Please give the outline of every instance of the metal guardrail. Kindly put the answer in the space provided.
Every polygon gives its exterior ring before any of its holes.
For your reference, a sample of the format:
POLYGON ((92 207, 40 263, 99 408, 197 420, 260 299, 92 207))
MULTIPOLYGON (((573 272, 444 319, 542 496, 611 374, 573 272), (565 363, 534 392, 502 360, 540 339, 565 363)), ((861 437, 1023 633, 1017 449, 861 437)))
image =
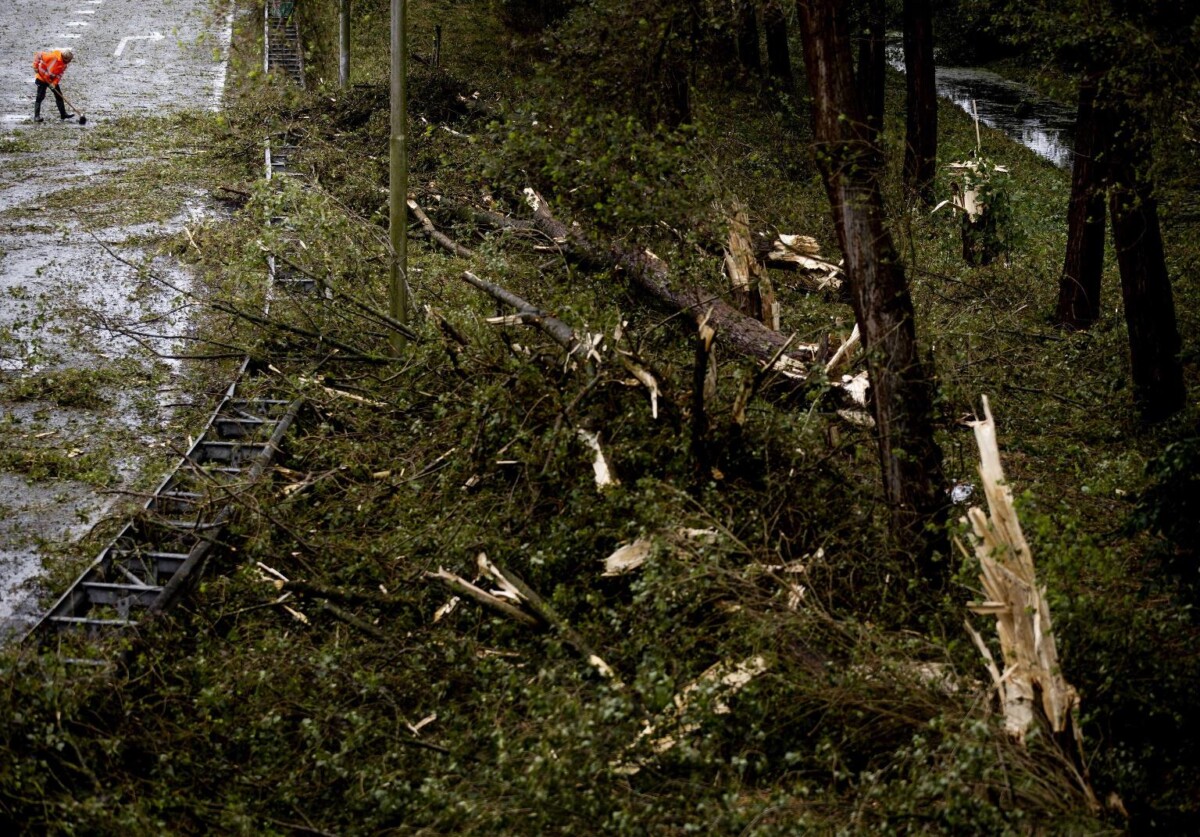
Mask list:
MULTIPOLYGON (((255 483, 266 471, 299 413, 303 401, 240 395, 255 373, 248 356, 195 442, 135 515, 24 637, 47 647, 65 635, 95 637, 138 628, 142 619, 167 609, 201 572, 235 512, 237 496, 255 483)), ((281 72, 303 87, 303 64, 298 29, 291 19, 292 4, 271 2, 265 8, 264 68, 281 72), (277 14, 287 6, 287 16, 277 14)), ((264 175, 269 180, 286 174, 293 146, 285 140, 281 143, 267 143, 264 175)), ((272 288, 312 290, 315 283, 276 269, 275 258, 269 258, 268 279, 272 288)), ((67 661, 84 665, 106 665, 106 660, 66 656, 67 661)))
POLYGON ((242 376, 231 385, 203 431, 179 463, 150 496, 139 513, 129 522, 26 635, 46 644, 60 632, 83 630, 89 637, 138 626, 140 617, 166 610, 202 566, 223 533, 236 504, 236 495, 255 483, 268 467, 300 410, 301 401, 238 397, 242 376))

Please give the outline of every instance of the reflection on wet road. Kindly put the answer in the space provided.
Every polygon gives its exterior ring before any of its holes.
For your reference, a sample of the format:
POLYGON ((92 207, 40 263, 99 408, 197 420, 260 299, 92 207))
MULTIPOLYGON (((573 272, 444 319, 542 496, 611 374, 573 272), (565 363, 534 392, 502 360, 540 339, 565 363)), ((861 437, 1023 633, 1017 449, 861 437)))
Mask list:
MULTIPOLYGON (((99 519, 115 496, 78 480, 40 476, 47 470, 27 467, 31 457, 74 462, 102 447, 97 441, 117 427, 124 446, 107 450, 105 466, 125 481, 136 474, 148 440, 164 419, 155 385, 128 371, 135 344, 104 329, 104 322, 120 315, 151 319, 162 332, 177 333, 183 328, 176 299, 151 289, 137 271, 107 255, 98 238, 135 263, 145 256, 133 242, 174 229, 205 209, 205 196, 193 195, 170 222, 138 225, 107 221, 102 229, 85 229, 68 201, 55 200, 80 187, 130 188, 118 178, 138 163, 120 143, 101 154, 80 152, 84 139, 99 128, 129 116, 149 117, 182 109, 216 109, 223 90, 231 17, 215 13, 212 0, 175 0, 161 3, 142 0, 3 0, 0 5, 0 454, 0 525, 0 635, 6 621, 31 611, 28 581, 40 574, 43 545, 73 541, 99 519), (74 369, 125 375, 102 410, 63 404, 36 391, 14 398, 13 385, 74 369), (43 107, 44 123, 32 123, 35 90, 31 62, 36 51, 70 46, 77 53, 61 84, 69 100, 88 115, 88 125, 59 120, 51 97, 43 107)), ((170 260, 158 260, 154 267, 186 284, 186 276, 170 260)), ((153 183, 137 183, 139 189, 155 188, 153 183)))

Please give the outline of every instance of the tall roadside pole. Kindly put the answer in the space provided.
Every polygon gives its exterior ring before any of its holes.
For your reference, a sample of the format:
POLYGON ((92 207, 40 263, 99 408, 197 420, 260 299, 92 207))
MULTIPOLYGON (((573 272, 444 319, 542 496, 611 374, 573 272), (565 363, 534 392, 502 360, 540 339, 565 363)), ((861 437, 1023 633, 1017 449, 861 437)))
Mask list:
MULTIPOLYGON (((391 30, 390 93, 391 115, 389 219, 391 245, 393 253, 390 272, 389 311, 391 317, 404 324, 408 324, 409 308, 407 273, 407 213, 406 198, 408 186, 406 132, 407 95, 406 86, 406 0, 391 0, 391 30)), ((392 339, 393 353, 399 356, 404 340, 401 334, 394 333, 392 339)))
POLYGON ((351 0, 339 0, 339 87, 344 90, 349 87, 350 63, 350 12, 351 0))

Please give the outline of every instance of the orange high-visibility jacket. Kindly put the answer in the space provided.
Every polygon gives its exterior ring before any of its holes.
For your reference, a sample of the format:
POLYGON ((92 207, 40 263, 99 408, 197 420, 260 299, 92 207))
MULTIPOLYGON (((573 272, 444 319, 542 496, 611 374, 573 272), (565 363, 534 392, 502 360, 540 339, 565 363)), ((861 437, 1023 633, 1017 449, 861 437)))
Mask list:
POLYGON ((38 79, 47 84, 54 85, 58 84, 67 67, 67 62, 64 61, 60 50, 48 50, 36 54, 33 64, 38 79))

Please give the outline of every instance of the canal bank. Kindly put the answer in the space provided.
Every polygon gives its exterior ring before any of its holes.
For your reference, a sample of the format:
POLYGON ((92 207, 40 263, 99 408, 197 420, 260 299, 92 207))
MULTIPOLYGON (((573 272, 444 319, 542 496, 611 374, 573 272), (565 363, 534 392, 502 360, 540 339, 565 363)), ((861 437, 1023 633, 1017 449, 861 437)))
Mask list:
MULTIPOLYGON (((1075 114, 1073 109, 1045 97, 1027 84, 1009 79, 991 70, 979 67, 939 66, 935 69, 937 94, 972 116, 977 115, 982 124, 998 130, 1060 168, 1070 168, 1075 114)), ((887 55, 889 65, 900 73, 904 72, 904 57, 899 35, 889 36, 887 55)))

